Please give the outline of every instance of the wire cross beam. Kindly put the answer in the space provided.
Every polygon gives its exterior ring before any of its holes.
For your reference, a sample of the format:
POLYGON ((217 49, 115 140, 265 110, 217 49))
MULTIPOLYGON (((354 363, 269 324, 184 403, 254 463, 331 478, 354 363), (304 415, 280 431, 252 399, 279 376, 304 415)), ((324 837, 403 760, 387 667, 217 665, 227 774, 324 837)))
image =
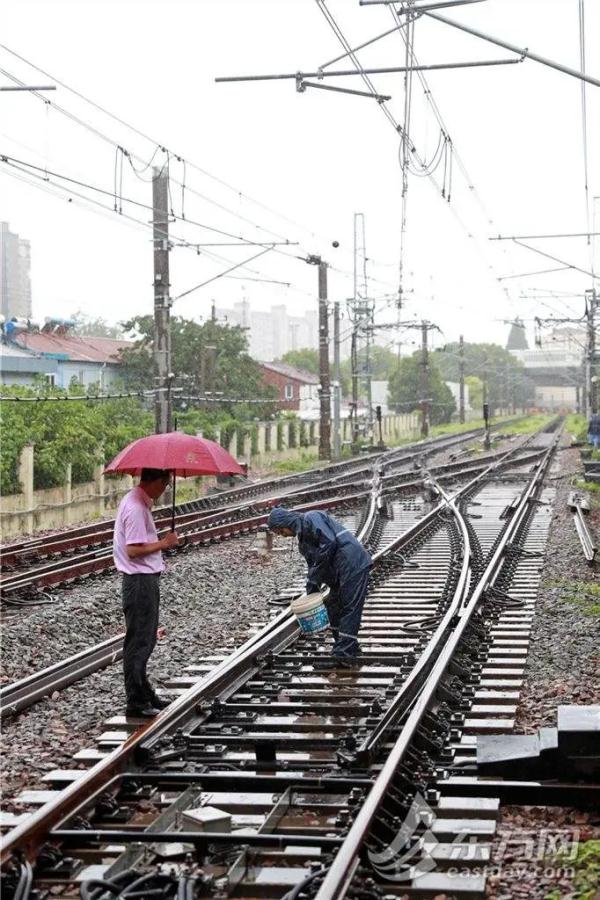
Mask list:
POLYGON ((520 54, 523 58, 527 58, 571 76, 594 85, 600 87, 600 80, 580 71, 576 70, 535 53, 526 48, 520 48, 508 42, 463 24, 431 11, 424 11, 424 15, 450 26, 508 50, 520 54))
POLYGON ((301 81, 306 78, 317 78, 321 80, 325 78, 368 75, 375 74, 388 74, 418 71, 430 71, 451 69, 493 66, 514 64, 523 62, 524 58, 523 54, 518 58, 471 61, 410 66, 397 66, 354 69, 335 70, 327 71, 319 70, 308 72, 299 71, 292 73, 285 73, 258 75, 227 76, 215 77, 215 83, 221 83, 286 80, 301 81))
POLYGON ((296 83, 296 89, 299 93, 303 93, 307 87, 353 95, 357 96, 361 96, 378 100, 379 102, 383 102, 391 100, 391 96, 370 92, 353 89, 342 88, 337 86, 322 84, 303 80, 299 78, 296 83))
MULTIPOLYGON (((398 15, 419 13, 432 9, 446 8, 482 2, 484 0, 441 0, 438 2, 424 3, 418 6, 401 3, 395 10, 398 15)), ((359 6, 386 5, 394 5, 395 8, 399 0, 359 0, 359 6)))
POLYGON ((592 231, 590 232, 566 233, 544 234, 536 234, 520 235, 504 236, 500 235, 489 237, 488 240, 493 241, 509 241, 537 239, 581 238, 582 237, 587 238, 593 236, 599 236, 600 232, 596 231, 592 231))
POLYGON ((36 85, 32 86, 22 85, 17 85, 13 86, 0 86, 0 92, 41 91, 52 91, 56 90, 56 85, 36 85))
POLYGON ((553 255, 524 243, 514 237, 512 241, 514 244, 560 264, 566 268, 569 268, 580 272, 593 278, 598 278, 593 272, 570 263, 553 255))

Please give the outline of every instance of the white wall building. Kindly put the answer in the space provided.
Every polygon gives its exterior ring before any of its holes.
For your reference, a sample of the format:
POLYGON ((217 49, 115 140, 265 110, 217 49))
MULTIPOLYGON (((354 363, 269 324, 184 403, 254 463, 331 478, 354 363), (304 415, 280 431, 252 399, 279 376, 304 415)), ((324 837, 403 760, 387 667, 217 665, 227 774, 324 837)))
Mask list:
POLYGON ((7 222, 0 222, 0 313, 8 320, 13 317, 31 318, 32 308, 30 272, 30 243, 11 231, 7 222))
POLYGON ((316 310, 307 312, 300 316, 290 316, 285 304, 274 305, 267 311, 253 309, 247 299, 234 303, 233 308, 216 310, 217 318, 226 320, 230 325, 238 325, 248 330, 249 354, 258 360, 268 360, 277 359, 290 350, 318 347, 318 315, 316 310))

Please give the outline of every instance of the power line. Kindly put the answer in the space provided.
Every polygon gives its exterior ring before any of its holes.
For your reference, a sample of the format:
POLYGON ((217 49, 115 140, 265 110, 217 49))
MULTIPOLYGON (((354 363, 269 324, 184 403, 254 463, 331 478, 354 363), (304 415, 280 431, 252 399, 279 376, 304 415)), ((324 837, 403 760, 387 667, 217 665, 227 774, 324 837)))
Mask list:
MULTIPOLYGON (((152 165, 154 158, 159 151, 168 152, 163 142, 158 141, 124 119, 120 117, 59 79, 51 75, 31 61, 7 46, 0 43, 0 48, 31 67, 38 72, 50 78, 63 88, 108 117, 122 125, 137 135, 155 146, 154 152, 150 161, 146 163, 135 156, 143 165, 143 169, 135 174, 139 175, 152 165)), ((225 180, 211 173, 196 163, 177 154, 173 154, 177 160, 181 160, 182 164, 194 170, 235 194, 236 197, 256 206, 315 237, 319 233, 251 196, 225 180)), ((225 207, 220 207, 233 215, 245 221, 250 221, 236 212, 225 207)), ((282 236, 265 229, 255 223, 250 224, 277 237, 282 236)), ((209 202, 219 205, 210 198, 197 194, 209 202)), ((62 109, 52 102, 52 107, 62 112, 62 109)), ((85 127, 85 123, 75 117, 74 120, 85 127)), ((136 172, 130 155, 129 161, 132 168, 136 172)), ((10 74, 0 70, 9 77, 16 81, 10 74)), ((46 104, 46 98, 40 97, 46 104)), ((192 188, 186 188, 192 192, 192 188)), ((69 115, 65 109, 65 114, 69 115)), ((320 236, 327 239, 324 235, 320 236)))
MULTIPOLYGON (((148 179, 143 179, 142 174, 151 165, 158 151, 168 154, 163 165, 168 166, 172 158, 182 163, 184 170, 187 165, 235 192, 239 198, 243 198, 286 220, 316 237, 316 232, 284 216, 203 169, 198 165, 170 152, 162 143, 155 142, 151 137, 59 80, 55 79, 61 86, 98 110, 126 127, 136 134, 153 143, 155 147, 151 160, 147 162, 124 148, 109 136, 64 108, 33 92, 33 95, 44 102, 47 109, 51 107, 111 146, 126 157, 135 175, 147 183, 148 179), (136 169, 133 163, 134 159, 141 164, 142 169, 136 169)), ((181 189, 190 193, 272 237, 283 238, 284 243, 291 243, 285 236, 264 227, 186 184, 182 183, 171 177, 171 181, 181 189)), ((1 43, 0 47, 43 74, 43 69, 1 43)), ((23 84, 18 78, 0 67, 0 71, 16 83, 23 84)), ((351 277, 350 272, 331 268, 346 277, 351 277)), ((193 222, 181 214, 180 220, 193 222)), ((382 284, 389 283, 372 278, 382 284)), ((275 250, 283 255, 290 256, 284 252, 275 250)), ((263 243, 274 244, 272 240, 263 243)), ((258 243, 243 240, 247 243, 258 243)), ((227 232, 222 233, 228 237, 227 232)), ((177 218, 172 210, 172 215, 177 218)))
MULTIPOLYGON (((581 80, 581 105, 583 152, 584 186, 586 221, 588 234, 587 241, 590 257, 590 268, 594 278, 594 258, 592 250, 590 234, 591 230, 591 217, 589 187, 588 166, 587 108, 586 89, 586 82, 581 80)), ((584 0, 579 0, 578 7, 579 31, 580 59, 580 67, 584 75, 586 70, 584 0)))
MULTIPOLYGON (((0 395, 0 402, 31 402, 35 403, 48 402, 54 403, 59 402, 101 402, 109 400, 130 398, 147 399, 154 395, 156 391, 139 391, 135 392, 125 392, 109 394, 53 396, 42 395, 30 396, 18 396, 0 395)), ((191 396, 178 394, 176 389, 172 389, 174 400, 190 402, 200 401, 204 403, 237 404, 281 404, 286 402, 279 399, 265 399, 213 396, 208 395, 202 396, 191 396)))
MULTIPOLYGON (((51 170, 46 167, 41 167, 25 161, 0 153, 0 162, 13 166, 20 171, 32 170, 33 173, 43 173, 44 181, 48 181, 50 176, 87 189, 105 196, 114 196, 114 192, 109 191, 100 187, 51 170), (25 166, 27 169, 19 169, 19 166, 25 166)), ((184 221, 188 224, 212 231, 224 237, 234 238, 241 242, 237 246, 244 246, 247 242, 251 245, 256 245, 257 241, 251 241, 245 238, 212 226, 170 213, 176 221, 184 221)), ((120 203, 124 202, 149 211, 154 215, 156 211, 150 204, 119 195, 120 203)), ((293 242, 285 241, 286 246, 293 242)), ((115 205, 114 210, 120 214, 115 205)))

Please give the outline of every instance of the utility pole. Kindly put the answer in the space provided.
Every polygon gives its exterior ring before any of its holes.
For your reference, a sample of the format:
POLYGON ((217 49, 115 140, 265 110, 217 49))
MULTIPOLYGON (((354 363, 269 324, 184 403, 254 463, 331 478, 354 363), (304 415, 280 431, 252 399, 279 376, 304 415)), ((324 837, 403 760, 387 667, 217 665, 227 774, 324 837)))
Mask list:
POLYGON ((482 403, 482 414, 484 422, 484 450, 491 450, 491 443, 489 423, 489 408, 488 395, 487 372, 487 354, 484 354, 483 367, 483 380, 482 403))
POLYGON ((428 334, 429 324, 423 319, 421 325, 422 346, 420 390, 421 396, 421 437, 427 437, 429 433, 429 370, 428 347, 428 334))
POLYGON ((334 425, 333 434, 333 459, 338 461, 341 457, 340 410, 341 390, 340 351, 340 315, 339 300, 334 302, 334 363, 333 406, 334 425))
POLYGON ((597 398, 598 392, 597 388, 596 359, 596 328, 595 317, 598 301, 595 289, 585 291, 586 317, 586 350, 585 367, 586 409, 585 413, 588 418, 596 413, 598 408, 597 398))
POLYGON ((155 433, 165 433, 171 431, 171 405, 170 400, 171 364, 171 350, 169 280, 168 201, 168 175, 165 169, 154 167, 152 182, 154 282, 154 351, 155 397, 155 433))
POLYGON ((357 333, 356 323, 354 324, 351 337, 351 362, 352 412, 353 416, 352 425, 352 453, 357 452, 359 438, 358 415, 358 381, 359 377, 358 370, 357 333))
POLYGON ((459 337, 459 422, 464 424, 465 420, 465 375, 464 348, 464 341, 462 333, 459 337))
POLYGON ((309 255, 305 260, 310 264, 318 266, 318 293, 319 315, 319 361, 320 383, 320 422, 319 459, 331 459, 331 402, 329 352, 329 337, 327 287, 327 263, 316 255, 309 255))

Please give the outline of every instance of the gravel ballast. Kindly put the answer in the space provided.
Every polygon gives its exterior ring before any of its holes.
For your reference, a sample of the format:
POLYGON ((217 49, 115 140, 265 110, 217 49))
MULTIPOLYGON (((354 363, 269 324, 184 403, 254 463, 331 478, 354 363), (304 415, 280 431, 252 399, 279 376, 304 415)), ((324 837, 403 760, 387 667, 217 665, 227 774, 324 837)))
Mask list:
MULTIPOLYGON (((578 449, 565 447, 559 451, 551 477, 555 478, 557 493, 545 556, 543 576, 537 600, 525 677, 516 718, 515 733, 533 733, 543 726, 556 726, 558 705, 600 703, 600 619, 598 612, 600 580, 596 568, 587 566, 567 502, 575 472, 582 472, 578 449)), ((597 896, 594 892, 585 895, 581 892, 582 870, 576 861, 585 858, 583 848, 600 839, 600 814, 567 808, 503 807, 493 849, 493 871, 488 880, 488 899, 499 900, 526 897, 530 900, 554 900, 597 896), (562 845, 570 853, 574 844, 575 861, 556 855, 562 845), (533 842, 533 856, 527 855, 533 842)), ((591 527, 596 536, 600 536, 600 506, 595 500, 589 519, 591 527)))

